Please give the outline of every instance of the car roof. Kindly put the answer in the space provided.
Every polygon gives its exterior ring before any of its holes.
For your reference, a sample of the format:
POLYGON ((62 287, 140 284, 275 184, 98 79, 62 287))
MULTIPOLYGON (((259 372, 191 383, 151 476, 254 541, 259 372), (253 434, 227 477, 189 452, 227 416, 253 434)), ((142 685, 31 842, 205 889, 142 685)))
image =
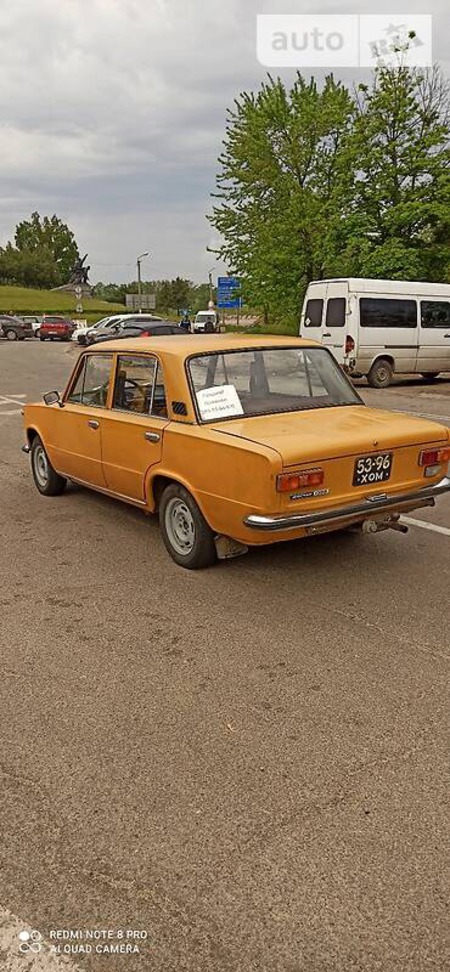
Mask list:
MULTIPOLYGON (((180 327, 180 334, 148 338, 131 338, 127 339, 104 341, 101 347, 101 351, 139 352, 160 352, 167 356, 173 356, 179 358, 185 358, 194 354, 233 351, 241 350, 272 349, 286 347, 308 347, 319 346, 315 341, 292 336, 217 334, 208 335, 198 334, 186 334, 180 327)), ((98 345, 92 344, 86 353, 95 353, 96 349, 100 352, 98 345)))

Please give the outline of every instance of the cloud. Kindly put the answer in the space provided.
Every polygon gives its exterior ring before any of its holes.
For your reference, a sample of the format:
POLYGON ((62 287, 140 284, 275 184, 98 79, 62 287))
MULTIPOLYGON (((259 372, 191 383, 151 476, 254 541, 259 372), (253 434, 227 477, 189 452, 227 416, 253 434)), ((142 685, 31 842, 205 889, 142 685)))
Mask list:
MULTIPOLYGON (((73 0, 16 0, 0 8, 0 129, 2 149, 0 167, 0 242, 11 237, 15 224, 34 209, 63 216, 76 231, 82 251, 88 250, 94 277, 107 279, 107 265, 111 266, 111 279, 127 279, 136 254, 151 245, 154 276, 182 274, 201 280, 213 262, 205 247, 211 242, 211 230, 206 220, 227 111, 240 91, 258 86, 263 74, 255 53, 255 20, 257 12, 282 12, 291 6, 283 0, 208 0, 73 0)), ((320 12, 339 10, 338 0, 330 0, 320 12)), ((444 31, 438 31, 443 57, 446 53, 444 31)))

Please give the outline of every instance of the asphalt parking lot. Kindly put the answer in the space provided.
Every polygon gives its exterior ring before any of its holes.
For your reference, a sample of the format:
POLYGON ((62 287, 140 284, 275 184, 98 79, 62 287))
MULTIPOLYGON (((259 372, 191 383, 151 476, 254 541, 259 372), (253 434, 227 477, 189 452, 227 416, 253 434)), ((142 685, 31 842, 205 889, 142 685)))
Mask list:
MULTIPOLYGON (((87 969, 91 972, 321 972, 441 972, 450 969, 448 835, 450 500, 445 496, 434 510, 416 511, 407 537, 392 531, 372 537, 326 536, 264 548, 205 572, 184 572, 166 556, 156 521, 98 494, 72 487, 61 498, 45 499, 33 487, 27 459, 22 453, 21 404, 55 388, 62 389, 76 356, 73 347, 28 341, 0 346, 1 619, 0 966, 2 972, 87 969), (68 943, 55 931, 112 930, 113 940, 134 944, 138 951, 73 953, 62 961, 47 946, 68 943), (44 943, 40 951, 19 954, 19 930, 38 930, 44 943)), ((387 390, 360 389, 369 404, 431 416, 450 426, 450 379, 427 384, 408 378, 387 390)))

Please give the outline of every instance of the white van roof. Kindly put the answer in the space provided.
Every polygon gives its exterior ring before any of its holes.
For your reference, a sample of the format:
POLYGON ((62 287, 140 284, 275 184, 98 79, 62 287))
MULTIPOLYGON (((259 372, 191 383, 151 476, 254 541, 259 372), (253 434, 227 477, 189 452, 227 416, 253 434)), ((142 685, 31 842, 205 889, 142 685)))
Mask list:
POLYGON ((392 280, 369 278, 329 278, 322 280, 311 281, 308 288, 325 286, 329 283, 346 283, 350 292, 365 292, 389 294, 436 296, 450 297, 450 284, 412 281, 392 280))

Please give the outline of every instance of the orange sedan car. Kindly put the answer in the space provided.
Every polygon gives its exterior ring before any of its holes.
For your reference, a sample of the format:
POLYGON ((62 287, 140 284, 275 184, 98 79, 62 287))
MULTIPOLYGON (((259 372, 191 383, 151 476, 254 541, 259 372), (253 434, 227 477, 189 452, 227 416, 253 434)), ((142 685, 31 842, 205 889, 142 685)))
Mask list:
POLYGON ((139 507, 145 512, 158 514, 163 540, 174 561, 188 569, 204 568, 219 559, 245 552, 249 545, 265 544, 350 527, 373 533, 390 528, 407 531, 400 521, 400 513, 435 504, 435 498, 449 490, 450 430, 434 422, 366 407, 328 351, 311 341, 270 336, 188 335, 103 343, 80 355, 64 393, 49 392, 43 402, 24 406, 25 445, 38 491, 47 497, 62 493, 69 479, 139 507))

